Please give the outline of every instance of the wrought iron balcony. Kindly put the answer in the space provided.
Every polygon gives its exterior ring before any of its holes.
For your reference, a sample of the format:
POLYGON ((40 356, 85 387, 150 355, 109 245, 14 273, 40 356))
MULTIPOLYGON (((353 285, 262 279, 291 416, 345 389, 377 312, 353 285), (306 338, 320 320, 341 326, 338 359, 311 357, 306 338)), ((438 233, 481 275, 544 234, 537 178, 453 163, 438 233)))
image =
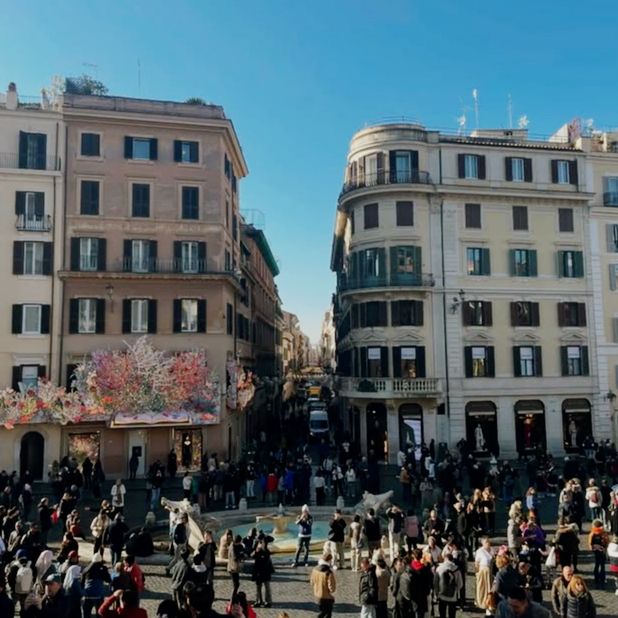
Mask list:
POLYGON ((20 231, 50 232, 52 228, 52 223, 51 216, 49 215, 43 217, 31 218, 27 218, 23 215, 18 215, 16 221, 16 229, 20 231))
POLYGON ((618 207, 618 192, 603 192, 603 206, 618 207))
POLYGON ((425 171, 414 170, 408 171, 380 171, 376 173, 364 174, 364 176, 348 182, 344 184, 340 194, 341 196, 358 189, 372 187, 381 185, 404 184, 431 184, 431 178, 429 173, 425 171))
POLYGON ((35 170, 58 171, 61 169, 60 158, 54 155, 40 155, 29 157, 20 157, 18 153, 0 153, 0 168, 5 169, 26 169, 35 170))
POLYGON ((352 397, 374 399, 420 397, 435 397, 440 395, 442 391, 440 378, 341 378, 339 395, 346 397, 352 397))
POLYGON ((388 275, 357 277, 348 278, 350 277, 340 276, 338 286, 338 291, 341 292, 360 289, 386 287, 432 287, 436 284, 432 273, 411 273, 399 272, 388 275))

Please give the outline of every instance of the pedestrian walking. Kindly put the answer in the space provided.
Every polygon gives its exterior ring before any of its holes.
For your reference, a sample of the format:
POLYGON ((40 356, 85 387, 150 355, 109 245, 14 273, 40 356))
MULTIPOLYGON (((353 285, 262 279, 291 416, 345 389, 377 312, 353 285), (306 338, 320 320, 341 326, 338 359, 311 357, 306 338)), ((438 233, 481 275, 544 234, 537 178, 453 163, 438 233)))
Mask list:
POLYGON ((306 503, 302 508, 300 516, 296 519, 296 524, 298 527, 298 532, 297 549, 293 563, 293 567, 298 567, 300 555, 304 549, 304 565, 307 566, 309 554, 312 532, 313 518, 306 503))
POLYGON ((463 584, 463 580, 459 570, 453 559, 452 555, 447 553, 444 557, 444 561, 437 567, 434 578, 434 589, 438 603, 439 615, 440 618, 455 618, 457 609, 457 604, 463 584))
POLYGON ((492 612, 488 609, 487 604, 488 596, 491 590, 492 584, 493 553, 489 537, 482 537, 481 546, 476 552, 474 557, 476 582, 475 591, 475 603, 478 608, 485 610, 485 614, 489 616, 492 612))
POLYGON ((568 585, 566 591, 562 604, 562 618, 596 618, 596 608, 594 600, 587 587, 582 577, 578 575, 574 575, 568 585))
POLYGON ((360 565, 360 560, 363 544, 363 533, 360 515, 356 514, 353 519, 352 523, 350 525, 350 554, 351 570, 354 572, 358 572, 360 565))
POLYGON ((312 570, 310 580, 311 586, 318 605, 318 618, 331 618, 332 616, 335 598, 336 586, 336 579, 331 564, 333 556, 329 553, 325 553, 319 560, 317 566, 312 570))
POLYGON ((594 558, 594 575, 595 585, 597 589, 605 589, 606 573, 605 569, 607 548, 609 544, 609 538, 607 533, 604 529, 602 521, 594 518, 588 540, 589 549, 593 552, 594 558))
POLYGON ((371 563, 368 558, 361 558, 361 574, 359 580, 359 602, 361 606, 360 618, 376 618, 376 610, 378 598, 378 586, 376 574, 376 566, 371 563))
POLYGON ((363 524, 363 529, 364 535, 367 541, 369 559, 371 559, 374 552, 380 548, 381 538, 381 529, 379 521, 376 517, 374 508, 370 508, 368 511, 363 524))
POLYGON ((573 568, 571 565, 563 567, 561 575, 554 580, 552 584, 550 596, 553 610, 556 615, 560 618, 562 618, 562 613, 563 601, 565 597, 567 588, 573 576, 573 568))
POLYGON ((391 573, 385 560, 384 557, 379 557, 376 564, 377 595, 376 614, 376 618, 388 618, 388 596, 391 577, 391 573))
POLYGON ((188 470, 184 474, 182 481, 183 495, 185 500, 191 501, 191 497, 192 479, 188 470))

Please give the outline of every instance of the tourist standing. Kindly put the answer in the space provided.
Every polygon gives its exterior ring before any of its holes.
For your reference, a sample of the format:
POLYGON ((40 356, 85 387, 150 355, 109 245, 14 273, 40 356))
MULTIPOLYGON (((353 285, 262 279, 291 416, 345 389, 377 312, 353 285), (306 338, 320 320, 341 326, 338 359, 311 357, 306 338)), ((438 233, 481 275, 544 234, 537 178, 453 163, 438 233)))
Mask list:
POLYGON ((233 541, 228 548, 227 567, 227 571, 230 575, 233 585, 233 596, 238 592, 240 585, 240 570, 244 552, 243 551, 242 538, 240 535, 236 535, 233 541))
POLYGON ((296 524, 298 527, 298 534, 297 549, 293 563, 293 568, 298 566, 301 552, 304 548, 304 565, 307 566, 309 554, 312 532, 313 518, 310 513, 308 505, 304 504, 302 508, 300 516, 296 519, 296 524))
POLYGON ((314 596, 317 601, 319 610, 318 614, 318 618, 331 618, 335 599, 334 595, 336 591, 336 580, 331 566, 332 556, 330 553, 325 553, 319 560, 317 565, 312 571, 310 581, 314 596))
POLYGON ((113 566, 120 561, 122 552, 129 529, 124 521, 124 517, 121 513, 117 513, 109 527, 107 536, 111 554, 111 562, 113 566))
POLYGON ((328 538, 330 545, 330 551, 334 557, 334 561, 338 568, 343 569, 344 567, 344 550, 345 532, 346 524, 340 509, 336 509, 334 516, 330 523, 330 528, 328 538))
POLYGON ((254 559, 252 578, 256 585, 256 600, 255 607, 270 607, 272 603, 271 587, 270 583, 274 569, 270 552, 267 547, 266 541, 262 538, 258 543, 255 551, 253 555, 254 559))
POLYGON ((352 523, 350 525, 350 550, 351 570, 354 572, 358 572, 360 565, 360 560, 362 549, 363 541, 362 537, 363 535, 360 515, 356 514, 353 519, 352 523))
POLYGON ((388 596, 391 574, 384 557, 379 557, 377 561, 376 568, 377 592, 376 618, 388 618, 388 596))
POLYGON ((483 537, 480 548, 476 552, 474 556, 476 577, 475 596, 475 601, 477 608, 486 610, 486 615, 491 615, 491 611, 487 607, 486 603, 488 594, 490 593, 492 585, 492 576, 493 554, 489 537, 483 537))
POLYGON ((460 591, 463 585, 463 580, 459 569, 453 560, 452 555, 447 553, 444 557, 444 561, 437 567, 434 578, 434 589, 438 604, 440 618, 455 618, 460 591))
POLYGON ((115 513, 125 514, 124 513, 125 498, 126 492, 126 488, 123 483, 121 478, 115 480, 115 484, 111 487, 111 497, 112 505, 114 509, 115 513))
POLYGON ((378 586, 376 574, 376 567, 370 562, 368 558, 362 558, 361 563, 361 574, 359 580, 359 602, 361 606, 360 618, 376 618, 376 609, 378 598, 378 586))
POLYGON ((609 538, 607 532, 605 532, 602 521, 598 519, 593 520, 591 530, 588 537, 589 549, 593 552, 594 558, 594 574, 595 586, 599 589, 603 589, 605 586, 606 575, 605 568, 607 548, 609 544, 609 538))
POLYGON ((363 529, 365 537, 367 540, 369 558, 371 559, 373 555, 373 552, 380 548, 381 538, 381 532, 379 520, 375 516, 375 509, 370 508, 364 521, 363 529))

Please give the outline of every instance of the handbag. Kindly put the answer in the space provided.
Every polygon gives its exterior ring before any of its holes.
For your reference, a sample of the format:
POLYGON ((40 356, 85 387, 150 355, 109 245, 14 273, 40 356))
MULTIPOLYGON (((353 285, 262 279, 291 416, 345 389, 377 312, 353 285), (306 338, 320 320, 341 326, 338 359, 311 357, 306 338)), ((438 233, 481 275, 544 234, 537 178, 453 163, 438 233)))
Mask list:
POLYGON ((545 562, 546 567, 549 568, 555 568, 557 563, 557 560, 556 551, 555 547, 551 547, 551 548, 545 562))

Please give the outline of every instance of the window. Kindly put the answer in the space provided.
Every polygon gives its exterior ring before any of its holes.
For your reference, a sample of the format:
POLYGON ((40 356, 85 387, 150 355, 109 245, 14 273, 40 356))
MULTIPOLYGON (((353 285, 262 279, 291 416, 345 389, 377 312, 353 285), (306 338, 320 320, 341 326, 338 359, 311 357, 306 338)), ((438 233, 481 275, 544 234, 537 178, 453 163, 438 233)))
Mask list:
POLYGON ((467 274, 476 276, 485 275, 490 275, 490 256, 488 248, 467 248, 466 252, 467 268, 467 274))
POLYGON ((11 332, 14 334, 27 334, 31 335, 38 334, 49 334, 50 306, 37 304, 16 304, 12 306, 12 325, 11 332))
POLYGON ((413 379, 426 377, 425 358, 425 347, 392 347, 393 363, 393 377, 400 378, 413 379))
POLYGON ((465 227, 469 229, 481 229, 481 204, 467 203, 465 205, 465 227))
POLYGON ((472 179, 485 179, 486 175, 485 166, 485 156, 470 154, 458 154, 458 166, 459 178, 472 179))
POLYGON ((540 318, 539 303, 526 301, 510 302, 511 326, 516 327, 536 327, 540 325, 540 318))
POLYGON ((362 377, 377 378, 388 377, 389 373, 388 362, 388 347, 360 347, 360 373, 362 377))
POLYGON ((570 302, 557 303, 558 313, 558 325, 561 327, 581 327, 586 326, 586 303, 570 302))
POLYGON ((606 224, 607 246, 608 252, 613 253, 618 253, 618 224, 606 224))
POLYGON ((604 177, 604 187, 603 202, 604 206, 618 206, 618 177, 604 177))
POLYGON ((234 316, 233 305, 227 302, 226 309, 226 331, 228 335, 233 335, 234 320, 234 316))
POLYGON ((157 160, 157 147, 158 143, 156 138, 125 137, 125 159, 142 160, 157 160))
POLYGON ((79 238, 79 271, 97 271, 98 267, 99 239, 95 238, 79 238))
POLYGON ((199 163, 199 143, 195 141, 174 140, 174 159, 176 162, 187 163, 199 163))
POLYGON ((379 225, 379 217, 378 204, 366 204, 364 207, 364 228, 366 229, 377 228, 379 225))
POLYGON ((49 227, 45 223, 44 219, 45 213, 45 194, 42 192, 34 192, 30 191, 26 192, 20 191, 16 191, 15 212, 18 218, 17 225, 19 229, 38 231, 48 231, 49 227))
POLYGON ((413 202, 405 202, 398 201, 396 204, 396 226, 414 226, 414 217, 413 202))
POLYGON ((96 325, 97 303, 96 299, 79 299, 78 302, 78 333, 83 334, 94 334, 96 331, 96 325))
POLYGON ((513 346, 513 352, 514 374, 517 377, 533 377, 542 375, 542 354, 540 346, 513 346))
POLYGON ((574 250, 568 250, 566 251, 558 251, 558 276, 564 278, 579 278, 584 276, 583 267, 583 252, 574 250))
POLYGON ((557 184, 578 184, 578 175, 577 160, 570 161, 568 160, 551 160, 551 169, 552 183, 557 184))
POLYGON ((182 187, 182 218, 185 219, 195 220, 199 219, 199 187, 182 187))
POLYGON ((528 211, 526 206, 512 206, 513 224, 513 229, 517 231, 528 231, 528 211))
POLYGON ((131 333, 148 333, 148 300, 144 299, 131 299, 131 333))
POLYGON ((422 272, 422 251, 421 247, 411 246, 396 246, 390 248, 391 262, 391 281, 393 285, 414 285, 420 283, 420 276, 422 272))
POLYGON ((226 248, 224 255, 224 267, 225 271, 230 271, 231 269, 231 256, 230 252, 226 248))
POLYGON ((44 244, 40 242, 23 242, 24 252, 23 275, 43 275, 44 244))
POLYGON ((197 273, 199 270, 198 262, 199 258, 198 251, 198 242, 182 242, 181 247, 182 254, 181 257, 181 271, 184 273, 197 273))
MULTIPOLYGON (((43 372, 43 376, 40 376, 42 366, 36 365, 22 365, 17 368, 21 370, 21 378, 19 381, 25 391, 38 387, 38 378, 44 376, 44 370, 43 372)), ((45 369, 43 366, 43 370, 45 369)))
POLYGON ((464 326, 492 326, 492 303, 487 301, 475 300, 470 301, 464 301, 462 307, 462 318, 464 326))
POLYGON ((100 157, 100 135, 95 133, 82 133, 81 136, 81 152, 80 150, 82 156, 87 156, 100 157))
POLYGON ((563 376, 589 376, 588 346, 561 346, 561 367, 563 376))
POLYGON ((537 254, 536 250, 528 249, 510 249, 510 272, 511 276, 520 277, 537 277, 537 254))
POLYGON ((512 180, 520 182, 524 180, 524 163, 523 159, 519 158, 511 158, 512 172, 512 180))
POLYGON ((424 321, 423 306, 423 301, 403 300, 399 301, 391 301, 391 322, 392 326, 422 326, 424 321))
POLYGON ((574 232, 574 223, 573 208, 558 208, 558 215, 559 231, 567 233, 570 232, 574 232))
POLYGON ((505 177, 507 181, 520 182, 532 182, 532 160, 528 158, 516 157, 505 157, 505 177))
POLYGON ((99 181, 85 180, 81 180, 80 201, 80 214, 85 215, 99 215, 100 190, 100 185, 99 181))
POLYGON ((418 159, 418 151, 389 151, 389 161, 391 182, 396 183, 408 183, 417 181, 418 159))
POLYGON ((197 332, 197 300, 182 299, 181 304, 181 309, 182 313, 181 322, 181 332, 197 332))
POLYGON ((352 253, 352 262, 351 266, 353 275, 361 285, 366 285, 378 283, 385 283, 386 268, 385 261, 385 250, 382 248, 369 248, 364 250, 352 253))
POLYGON ((46 169, 46 134, 31 133, 20 131, 19 138, 19 169, 35 169, 42 170, 46 169))
POLYGON ((146 240, 133 240, 131 243, 131 272, 149 272, 151 267, 150 258, 150 241, 146 240))
POLYGON ((379 327, 387 326, 387 303, 380 301, 371 301, 373 302, 359 303, 352 306, 352 328, 379 327))
POLYGON ((150 184, 134 183, 132 185, 132 217, 150 217, 150 184))
POLYGON ((465 367, 466 377, 494 377, 495 370, 494 367, 494 350, 493 346, 466 346, 464 350, 465 367))

